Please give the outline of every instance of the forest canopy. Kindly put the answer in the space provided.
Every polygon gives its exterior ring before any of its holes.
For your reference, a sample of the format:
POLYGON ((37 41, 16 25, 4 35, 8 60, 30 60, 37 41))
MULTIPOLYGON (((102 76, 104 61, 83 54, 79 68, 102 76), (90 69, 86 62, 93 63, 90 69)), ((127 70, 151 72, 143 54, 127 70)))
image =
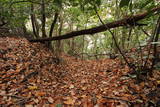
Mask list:
POLYGON ((5 28, 12 33, 27 37, 31 42, 43 42, 48 41, 48 46, 50 47, 61 48, 61 51, 70 52, 71 50, 77 53, 96 53, 103 54, 110 50, 110 51, 117 54, 117 49, 114 42, 112 35, 108 30, 109 28, 116 38, 117 43, 124 49, 129 49, 134 47, 140 44, 143 45, 150 37, 154 29, 157 18, 159 14, 160 9, 158 0, 104 0, 4 0, 0 2, 0 25, 1 29, 5 28), (57 43, 51 40, 58 40, 57 43), (85 35, 93 35, 91 36, 83 36, 85 35), (139 40, 137 42, 137 35, 139 40), (69 39, 67 40, 62 40, 63 39, 69 39))

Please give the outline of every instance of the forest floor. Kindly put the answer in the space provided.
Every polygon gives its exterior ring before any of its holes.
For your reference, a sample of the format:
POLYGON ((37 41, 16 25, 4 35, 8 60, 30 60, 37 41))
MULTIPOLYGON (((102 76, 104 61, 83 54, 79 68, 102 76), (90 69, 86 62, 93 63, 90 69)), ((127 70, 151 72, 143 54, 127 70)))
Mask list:
POLYGON ((39 43, 31 43, 26 40, 27 39, 15 37, 1 37, 0 40, 0 107, 4 107, 8 106, 19 107, 23 106, 28 107, 131 107, 129 106, 138 107, 150 107, 151 105, 154 107, 156 103, 160 105, 160 72, 154 70, 154 77, 147 77, 143 82, 137 83, 135 79, 128 77, 129 70, 127 66, 123 65, 119 59, 82 60, 62 53, 60 61, 56 59, 52 52, 43 45, 39 43))

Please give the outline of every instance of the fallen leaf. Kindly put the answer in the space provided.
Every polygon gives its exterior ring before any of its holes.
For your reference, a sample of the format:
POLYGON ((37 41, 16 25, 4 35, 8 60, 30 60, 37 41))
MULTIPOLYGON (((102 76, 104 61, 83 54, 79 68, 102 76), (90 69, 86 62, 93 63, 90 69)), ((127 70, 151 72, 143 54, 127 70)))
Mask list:
POLYGON ((52 97, 49 97, 47 98, 49 103, 53 103, 54 101, 52 97))
POLYGON ((64 101, 64 104, 71 105, 72 105, 76 102, 75 101, 73 98, 69 97, 67 97, 63 98, 67 101, 64 101))
POLYGON ((39 88, 36 86, 28 86, 29 91, 30 90, 35 90, 39 88))
POLYGON ((35 107, 33 105, 29 104, 27 105, 24 106, 26 107, 35 107))
POLYGON ((38 93, 37 91, 35 95, 38 96, 44 96, 46 93, 42 91, 38 91, 38 93))
POLYGON ((74 85, 72 83, 69 88, 72 89, 74 88, 74 85))
POLYGON ((157 80, 157 84, 159 85, 160 84, 160 80, 157 80))

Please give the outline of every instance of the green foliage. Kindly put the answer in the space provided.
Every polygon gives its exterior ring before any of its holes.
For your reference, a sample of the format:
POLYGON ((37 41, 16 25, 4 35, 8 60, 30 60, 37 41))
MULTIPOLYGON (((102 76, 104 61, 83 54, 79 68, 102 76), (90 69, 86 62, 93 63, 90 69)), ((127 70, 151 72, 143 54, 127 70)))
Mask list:
POLYGON ((53 3, 54 8, 57 12, 58 11, 61 9, 62 9, 63 5, 62 7, 63 0, 54 0, 53 3))
MULTIPOLYGON (((111 22, 116 20, 124 18, 125 16, 135 14, 140 12, 141 11, 145 10, 149 10, 159 4, 153 0, 45 0, 45 8, 46 6, 45 13, 47 18, 46 25, 47 34, 48 34, 55 12, 63 13, 62 14, 63 23, 62 30, 62 34, 77 30, 88 28, 91 28, 97 26, 101 24, 96 14, 95 15, 95 10, 96 8, 98 12, 102 19, 105 23, 111 22)), ((10 22, 10 26, 13 28, 20 27, 24 23, 29 22, 30 18, 31 11, 30 8, 31 2, 21 2, 13 4, 12 3, 20 0, 1 0, 0 5, 2 7, 0 10, 0 15, 10 22), (12 5, 10 9, 10 7, 11 3, 12 5)), ((105 53, 106 51, 110 51, 111 49, 116 52, 116 48, 115 48, 113 43, 113 39, 109 32, 105 31, 107 32, 100 33, 95 36, 88 35, 84 42, 84 47, 82 45, 83 41, 83 37, 77 37, 74 42, 78 48, 76 49, 82 50, 83 47, 84 49, 83 52, 101 53, 105 53), (97 41, 96 45, 91 46, 91 41, 94 45, 96 41, 97 39, 97 41)), ((116 36, 116 38, 120 45, 123 44, 122 41, 122 37, 125 37, 124 45, 125 44, 124 50, 127 49, 138 46, 138 43, 137 38, 135 32, 140 31, 140 30, 135 27, 132 33, 130 40, 127 41, 129 35, 129 29, 126 27, 125 33, 121 33, 124 31, 123 30, 122 28, 118 28, 113 31, 116 36)), ((155 23, 156 16, 152 16, 152 12, 150 15, 152 17, 139 21, 148 25, 143 28, 148 32, 152 32, 152 28, 154 27, 155 23)), ((40 19, 41 21, 41 5, 39 4, 38 3, 42 3, 38 0, 33 0, 33 2, 37 2, 37 3, 33 3, 35 8, 34 13, 39 23, 40 24, 41 24, 40 19)), ((59 27, 60 23, 58 18, 58 21, 55 26, 54 34, 52 35, 58 35, 59 27)), ((147 37, 146 35, 141 32, 139 35, 140 41, 144 41, 147 37)), ((64 46, 66 51, 70 50, 70 46, 68 44, 68 40, 66 40, 64 44, 64 46)))
POLYGON ((139 4, 140 6, 138 7, 143 8, 149 5, 154 3, 154 0, 145 0, 139 4))
POLYGON ((120 7, 121 8, 125 6, 128 6, 131 1, 132 0, 121 0, 119 5, 120 7))

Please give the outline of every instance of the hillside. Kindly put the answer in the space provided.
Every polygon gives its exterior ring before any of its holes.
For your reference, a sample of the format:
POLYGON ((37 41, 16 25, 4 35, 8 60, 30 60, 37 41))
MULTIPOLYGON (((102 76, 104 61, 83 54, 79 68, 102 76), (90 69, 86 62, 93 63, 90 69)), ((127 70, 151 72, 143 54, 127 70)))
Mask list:
POLYGON ((17 107, 25 105, 25 107, 39 107, 43 105, 43 107, 122 107, 135 106, 137 107, 148 106, 160 103, 159 96, 160 98, 160 89, 159 91, 160 80, 159 82, 160 73, 154 70, 154 77, 148 77, 145 81, 140 83, 136 83, 136 80, 131 78, 127 76, 129 70, 127 66, 123 65, 119 59, 82 60, 68 55, 66 54, 62 54, 59 59, 54 56, 54 52, 52 52, 48 49, 42 44, 38 43, 31 43, 24 38, 12 37, 1 37, 0 40, 0 106, 3 107, 10 106, 17 107))

